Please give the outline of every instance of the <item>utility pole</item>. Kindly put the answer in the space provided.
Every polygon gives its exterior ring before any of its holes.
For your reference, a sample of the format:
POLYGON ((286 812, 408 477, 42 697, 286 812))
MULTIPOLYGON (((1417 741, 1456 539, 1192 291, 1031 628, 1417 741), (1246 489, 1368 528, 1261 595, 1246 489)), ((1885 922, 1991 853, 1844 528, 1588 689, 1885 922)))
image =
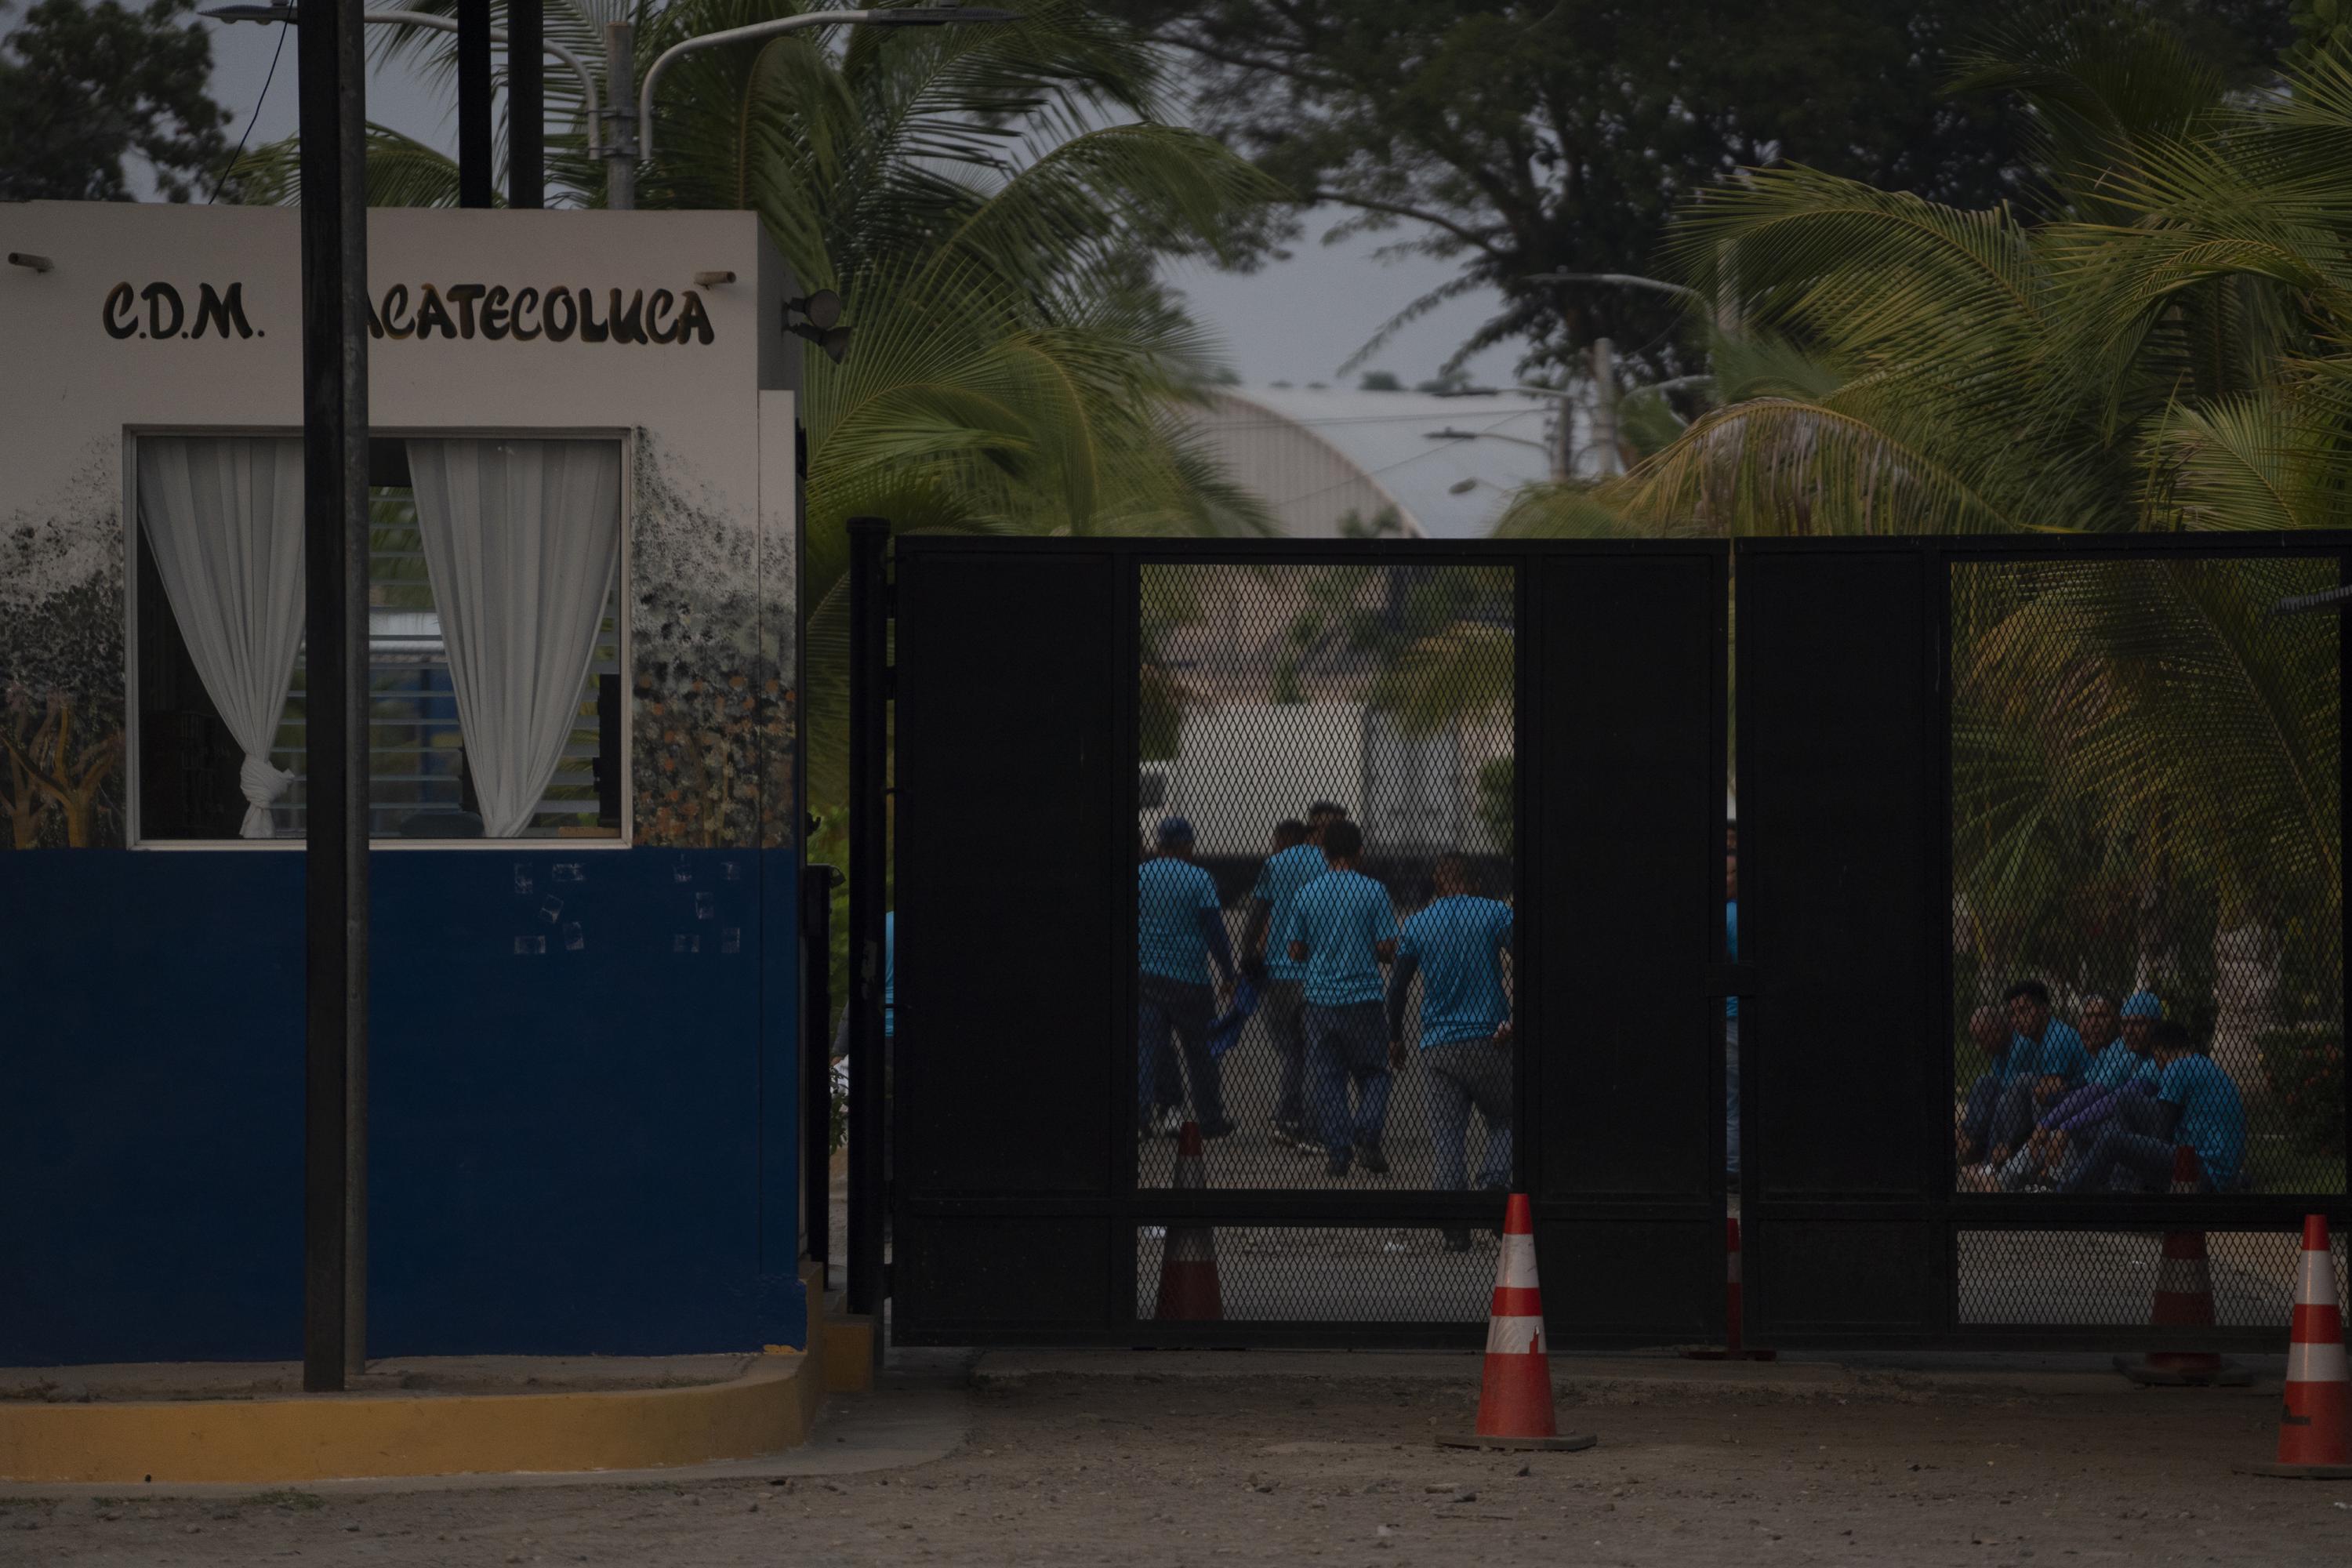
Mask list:
POLYGON ((367 659, 368 441, 364 59, 361 0, 310 0, 299 33, 300 210, 306 582, 306 733, 304 1192, 304 1389, 338 1392, 364 1366, 366 1342, 366 1163, 368 853, 367 659))
POLYGON ((638 141, 635 107, 637 100, 634 66, 634 26, 626 22, 610 22, 605 28, 606 78, 605 100, 613 121, 605 142, 608 209, 631 211, 635 205, 635 180, 638 141))
POLYGON ((509 0, 506 61, 508 75, 509 186, 508 205, 515 210, 544 207, 544 16, 542 0, 509 0))
POLYGON ((489 0, 457 0, 457 101, 459 206, 485 209, 494 205, 492 103, 493 76, 489 0))
POLYGON ((1612 341, 1604 337, 1596 339, 1591 346, 1590 355, 1593 386, 1593 441, 1600 453, 1601 471, 1604 477, 1622 473, 1618 397, 1612 341))

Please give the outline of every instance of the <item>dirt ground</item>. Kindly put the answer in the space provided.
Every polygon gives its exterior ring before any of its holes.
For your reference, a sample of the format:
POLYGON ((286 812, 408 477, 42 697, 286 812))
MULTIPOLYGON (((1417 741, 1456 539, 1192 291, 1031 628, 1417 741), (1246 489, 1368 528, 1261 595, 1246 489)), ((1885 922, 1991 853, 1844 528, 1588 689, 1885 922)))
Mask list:
POLYGON ((660 1563, 664 1564, 1183 1563, 1223 1560, 1403 1565, 1891 1563, 1979 1565, 2114 1563, 2352 1563, 2352 1484, 2285 1482, 2231 1475, 2231 1459, 2265 1457, 2275 1434, 2276 1394, 2182 1394, 2089 1385, 2055 1394, 1926 1389, 1872 1377, 1810 1388, 1569 1384, 1561 1425, 1597 1432, 1601 1446, 1582 1453, 1516 1456, 1438 1449, 1433 1436, 1469 1427, 1475 1386, 1449 1379, 1372 1376, 1072 1376, 1046 1373, 985 1383, 968 1394, 962 1444, 930 1464, 856 1474, 353 1494, 291 1491, 242 1499, 19 1499, 0 1502, 0 1562, 11 1563, 660 1563))

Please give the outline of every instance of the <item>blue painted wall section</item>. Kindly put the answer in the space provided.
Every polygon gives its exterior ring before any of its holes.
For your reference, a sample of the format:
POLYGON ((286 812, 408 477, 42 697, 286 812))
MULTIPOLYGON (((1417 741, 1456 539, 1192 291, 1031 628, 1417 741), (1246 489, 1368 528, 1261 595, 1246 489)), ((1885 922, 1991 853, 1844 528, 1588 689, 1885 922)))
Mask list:
MULTIPOLYGON (((388 852, 373 856, 370 1353, 677 1353, 805 1343, 807 1317, 797 1279, 796 959, 792 851, 545 849, 388 852)), ((283 1359, 299 1354, 300 1310, 301 863, 296 853, 88 851, 0 854, 0 1364, 162 1359, 283 1359)))

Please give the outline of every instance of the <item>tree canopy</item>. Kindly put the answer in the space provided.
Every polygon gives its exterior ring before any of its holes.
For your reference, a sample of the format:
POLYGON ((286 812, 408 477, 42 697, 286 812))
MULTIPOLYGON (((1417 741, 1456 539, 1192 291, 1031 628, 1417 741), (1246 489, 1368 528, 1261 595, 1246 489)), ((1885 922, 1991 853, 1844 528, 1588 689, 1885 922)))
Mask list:
MULTIPOLYGON (((1691 355, 1670 297, 1548 274, 1647 271, 1676 205, 1738 169, 1795 164, 1960 208, 1989 206, 2018 190, 2032 123, 2015 102, 1944 92, 1958 60, 1993 11, 1977 0, 1692 0, 1669 9, 1622 0, 1116 0, 1116 7, 1201 61, 1197 121, 1255 159, 1307 203, 1334 203, 1356 213, 1341 228, 1393 231, 1400 247, 1461 262, 1461 273, 1414 309, 1492 285, 1506 303, 1460 352, 1524 341, 1528 370, 1558 364, 1599 336, 1654 371, 1688 367, 1691 355)), ((2287 0, 2150 1, 2191 26, 2199 47, 2234 76, 2265 67, 2286 38, 2287 0)))
POLYGON ((202 28, 187 25, 195 0, 153 0, 142 10, 111 0, 87 6, 78 0, 40 0, 0 45, 0 200, 129 200, 135 195, 126 161, 135 155, 151 170, 157 194, 173 202, 207 195, 230 153, 223 132, 232 117, 207 91, 212 68, 211 39, 202 28))

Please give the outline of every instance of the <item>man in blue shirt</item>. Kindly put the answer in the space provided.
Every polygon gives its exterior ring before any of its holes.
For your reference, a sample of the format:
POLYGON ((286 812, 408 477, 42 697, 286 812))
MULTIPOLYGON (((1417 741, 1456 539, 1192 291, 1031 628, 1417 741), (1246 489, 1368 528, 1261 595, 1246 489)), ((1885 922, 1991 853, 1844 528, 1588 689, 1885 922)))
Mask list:
POLYGON ((2239 1184, 2246 1136, 2242 1101, 2233 1079, 2209 1057, 2194 1052, 2186 1028, 2168 1019, 2151 1030, 2154 1058, 2160 1069, 2156 1097, 2161 1116, 2155 1135, 2128 1131, 2120 1121, 2108 1121, 2084 1152, 2079 1165, 2060 1190, 2072 1194, 2105 1190, 2118 1173, 2128 1176, 2141 1191, 2166 1192, 2172 1177, 2175 1145, 2187 1144, 2197 1155, 2200 1192, 2226 1192, 2239 1184))
POLYGON ((1354 869, 1362 853, 1362 833, 1352 822, 1334 821, 1322 833, 1327 874, 1298 889, 1275 939, 1292 963, 1302 967, 1309 1087, 1329 1177, 1345 1177, 1356 1161, 1370 1174, 1384 1174, 1389 1170, 1381 1146, 1391 1079, 1382 1006, 1381 965, 1396 954, 1397 924, 1387 889, 1354 869), (1355 1087, 1355 1105, 1349 1106, 1349 1083, 1355 1087))
POLYGON ((1309 805, 1306 823, 1287 819, 1275 829, 1275 853, 1264 863, 1255 887, 1243 942, 1245 961, 1260 990, 1259 1008, 1280 1060, 1280 1078, 1274 1135, 1277 1142, 1305 1152, 1321 1151, 1307 1124, 1305 1093, 1304 965, 1292 961, 1282 943, 1268 944, 1269 933, 1283 928, 1298 890, 1327 872, 1320 837, 1331 824, 1348 819, 1345 808, 1325 800, 1309 805))
MULTIPOLYGON (((1432 1128, 1435 1154, 1432 1185, 1437 1190, 1459 1191, 1466 1185, 1466 1142, 1470 1112, 1475 1104, 1487 1130, 1478 1184, 1488 1191, 1505 1191, 1511 1176, 1513 1081, 1511 1004, 1503 984, 1503 954, 1511 949, 1514 918, 1509 905, 1474 895, 1468 860, 1457 852, 1440 856, 1432 871, 1437 897, 1404 922, 1388 986, 1388 1019, 1392 1067, 1404 1066, 1403 1024, 1415 971, 1421 975, 1420 1060, 1429 1070, 1432 1128)), ((1444 1236, 1449 1250, 1467 1250, 1467 1229, 1447 1229, 1444 1236)))
POLYGON ((1990 1148, 1985 1163, 1989 1171, 1999 1171, 2031 1131, 2041 1112, 2083 1081, 2090 1059, 2078 1032, 2053 1016, 2049 990, 2040 980, 2027 979, 2013 984, 2003 994, 2003 1005, 2014 1035, 2005 1061, 2003 1089, 1987 1136, 1990 1148))
POLYGON ((1208 1034, 1219 1000, 1208 982, 1208 967, 1213 963, 1220 991, 1229 991, 1234 966, 1213 879, 1191 860, 1195 835, 1186 819, 1170 816, 1158 826, 1159 855, 1139 867, 1138 923, 1139 989, 1139 1131, 1150 1134, 1160 1067, 1172 1032, 1181 1048, 1193 1110, 1203 1138, 1222 1138, 1234 1131, 1223 1106, 1218 1065, 1208 1049, 1208 1034))

